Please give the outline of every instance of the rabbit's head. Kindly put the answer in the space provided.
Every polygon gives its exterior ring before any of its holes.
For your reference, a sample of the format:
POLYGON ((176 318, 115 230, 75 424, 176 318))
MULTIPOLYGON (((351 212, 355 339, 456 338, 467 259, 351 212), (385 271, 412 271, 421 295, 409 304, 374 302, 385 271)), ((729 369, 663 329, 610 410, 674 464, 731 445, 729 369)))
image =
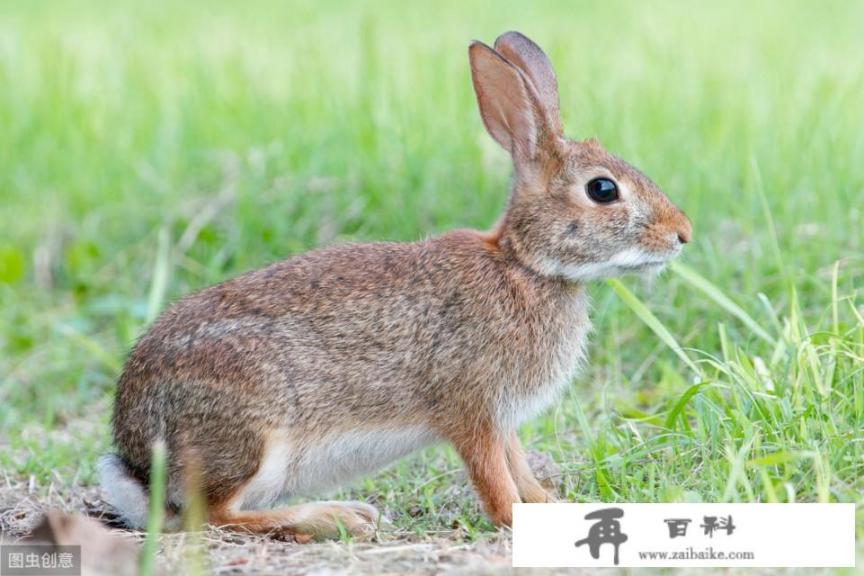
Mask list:
POLYGON ((501 241, 525 265, 542 274, 577 281, 591 280, 631 272, 659 270, 665 262, 678 255, 691 234, 691 225, 686 216, 641 172, 605 150, 597 140, 573 141, 564 136, 559 114, 557 81, 549 60, 538 46, 518 32, 508 32, 496 40, 494 49, 480 42, 472 43, 469 50, 472 78, 483 122, 491 136, 511 154, 514 166, 514 182, 508 210, 500 225, 501 241))

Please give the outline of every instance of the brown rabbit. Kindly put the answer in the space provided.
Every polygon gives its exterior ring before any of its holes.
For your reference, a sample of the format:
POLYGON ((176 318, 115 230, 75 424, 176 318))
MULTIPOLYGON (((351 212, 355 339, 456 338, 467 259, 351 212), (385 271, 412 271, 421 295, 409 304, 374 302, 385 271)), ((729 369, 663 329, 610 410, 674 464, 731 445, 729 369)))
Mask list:
POLYGON ((509 526, 513 502, 543 502, 553 499, 532 475, 515 432, 520 424, 556 401, 582 364, 589 323, 585 282, 628 272, 656 270, 679 253, 692 234, 689 221, 644 174, 604 150, 596 140, 572 141, 562 135, 556 77, 544 52, 524 35, 510 31, 496 40, 494 49, 475 41, 469 49, 472 78, 483 122, 493 138, 511 154, 515 170, 508 208, 493 231, 459 230, 416 243, 350 244, 309 252, 183 298, 162 315, 133 348, 119 382, 112 425, 118 453, 104 457, 99 466, 108 498, 130 526, 144 526, 147 514, 147 483, 153 442, 163 438, 168 448, 168 511, 175 516, 183 509, 188 477, 195 472, 212 524, 293 536, 334 537, 341 526, 360 534, 379 519, 374 507, 358 502, 322 502, 270 508, 281 499, 332 489, 432 443, 445 440, 455 447, 493 523, 509 526))

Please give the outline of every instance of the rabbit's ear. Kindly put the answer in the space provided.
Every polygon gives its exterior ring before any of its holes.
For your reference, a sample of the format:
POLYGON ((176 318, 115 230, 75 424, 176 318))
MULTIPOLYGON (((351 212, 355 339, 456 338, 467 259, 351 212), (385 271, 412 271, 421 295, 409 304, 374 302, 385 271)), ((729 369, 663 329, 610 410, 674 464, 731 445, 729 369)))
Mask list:
POLYGON ((516 164, 536 158, 540 137, 549 130, 547 118, 535 89, 523 73, 494 50, 481 42, 475 41, 470 45, 469 56, 473 83, 479 106, 482 119, 490 135, 503 147, 510 152, 516 164))
POLYGON ((557 80, 551 62, 539 46, 527 37, 516 31, 511 31, 503 34, 496 39, 494 49, 510 62, 521 70, 532 82, 547 114, 549 123, 556 135, 562 135, 563 129, 560 119, 558 87, 557 80))

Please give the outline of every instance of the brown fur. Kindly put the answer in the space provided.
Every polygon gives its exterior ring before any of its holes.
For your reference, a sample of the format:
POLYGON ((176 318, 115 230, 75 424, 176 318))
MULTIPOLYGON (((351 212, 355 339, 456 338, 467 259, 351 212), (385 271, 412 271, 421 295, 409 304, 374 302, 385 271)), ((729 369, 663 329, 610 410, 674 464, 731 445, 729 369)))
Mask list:
POLYGON ((375 450, 362 444, 362 435, 421 430, 455 445, 493 522, 509 526, 513 501, 541 502, 553 499, 532 475, 514 430, 556 398, 577 371, 589 325, 583 283, 567 275, 577 266, 602 264, 607 257, 632 246, 669 253, 690 236, 689 222, 643 174, 603 150, 596 141, 572 142, 561 135, 554 73, 541 50, 518 33, 508 33, 495 42, 501 53, 476 42, 470 49, 472 69, 483 120, 490 132, 514 156, 515 178, 509 206, 495 230, 483 233, 462 229, 420 242, 343 245, 303 254, 186 297, 167 310, 133 348, 119 382, 113 420, 115 444, 127 474, 146 485, 152 442, 165 438, 169 451, 169 505, 181 510, 189 462, 197 462, 211 521, 256 531, 333 537, 337 520, 354 532, 375 518, 367 505, 345 503, 308 504, 273 510, 244 510, 244 498, 257 487, 305 481, 319 454, 361 469, 339 446, 375 450), (600 174, 615 178, 630 194, 617 205, 594 206, 582 193, 585 180, 600 174), (286 451, 285 480, 265 462, 282 446, 286 451))

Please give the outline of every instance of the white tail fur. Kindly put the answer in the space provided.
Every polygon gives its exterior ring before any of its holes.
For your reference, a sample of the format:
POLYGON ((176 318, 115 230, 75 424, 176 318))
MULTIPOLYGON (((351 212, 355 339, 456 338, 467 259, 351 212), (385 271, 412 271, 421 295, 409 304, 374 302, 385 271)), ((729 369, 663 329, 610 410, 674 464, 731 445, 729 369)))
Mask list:
POLYGON ((126 525, 131 528, 143 529, 147 525, 149 499, 144 487, 134 478, 130 476, 124 464, 116 454, 107 454, 98 461, 98 471, 106 502, 115 508, 126 525))

